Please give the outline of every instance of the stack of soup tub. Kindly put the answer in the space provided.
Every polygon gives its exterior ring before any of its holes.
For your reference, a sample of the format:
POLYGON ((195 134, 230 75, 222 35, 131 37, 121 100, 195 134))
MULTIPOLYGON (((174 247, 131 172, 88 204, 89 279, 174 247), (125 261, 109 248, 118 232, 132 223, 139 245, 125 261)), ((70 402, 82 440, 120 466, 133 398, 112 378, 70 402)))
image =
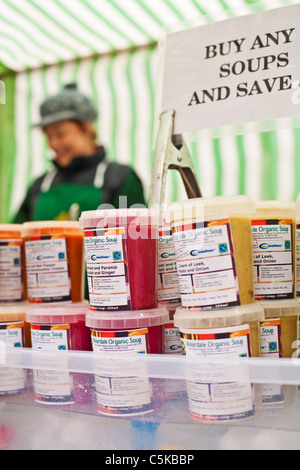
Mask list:
MULTIPOLYGON (((88 303, 83 301, 84 277, 84 257, 83 232, 79 227, 78 222, 64 221, 39 221, 24 223, 22 227, 25 249, 27 292, 28 306, 26 318, 30 326, 32 349, 49 351, 84 350, 92 351, 89 330, 85 324, 88 303)), ((84 403, 87 399, 87 395, 90 385, 87 377, 83 374, 69 374, 67 359, 55 354, 44 359, 41 355, 41 368, 34 370, 33 378, 35 398, 38 403, 54 405, 75 404, 84 403)))
POLYGON ((180 330, 183 352, 187 356, 199 356, 199 362, 189 362, 187 386, 188 399, 191 416, 200 420, 217 422, 254 416, 256 410, 254 387, 247 379, 248 370, 246 366, 239 365, 234 367, 229 362, 228 367, 211 368, 208 359, 260 356, 260 321, 264 319, 262 306, 254 301, 253 288, 252 247, 251 221, 255 211, 254 201, 245 196, 220 197, 193 199, 169 205, 170 219, 174 240, 182 306, 177 308, 174 317, 174 323, 180 330), (229 381, 225 372, 230 370, 232 377, 245 378, 241 382, 229 381))
POLYGON ((160 212, 159 225, 158 252, 158 301, 160 305, 164 305, 169 310, 169 321, 165 325, 165 347, 164 352, 167 354, 181 354, 181 343, 179 329, 174 326, 173 318, 177 307, 181 306, 181 301, 179 283, 176 261, 174 241, 168 212, 165 210, 160 212))
POLYGON ((85 253, 88 283, 90 308, 86 317, 86 325, 90 328, 93 350, 104 355, 119 353, 124 357, 128 354, 128 363, 112 366, 111 362, 106 365, 102 360, 95 377, 98 411, 103 414, 122 416, 142 414, 151 412, 159 405, 158 392, 155 388, 156 382, 148 379, 144 364, 130 358, 137 353, 164 354, 164 324, 170 319, 166 306, 158 306, 157 285, 158 270, 157 265, 158 235, 159 218, 157 212, 151 209, 141 208, 131 209, 110 209, 82 212, 79 222, 84 231, 85 253))
MULTIPOLYGON (((159 305, 165 306, 169 313, 169 321, 164 325, 165 329, 165 345, 164 350, 165 354, 182 354, 181 338, 179 329, 174 324, 174 315, 176 310, 181 304, 180 290, 177 269, 174 241, 170 221, 169 213, 166 206, 160 213, 159 224, 158 253, 158 299, 159 305)), ((165 380, 165 398, 171 399, 180 397, 186 394, 185 382, 181 380, 165 380)))
MULTIPOLYGON (((296 256, 295 229, 296 207, 295 202, 281 201, 261 201, 256 203, 256 214, 252 221, 254 284, 254 296, 256 301, 261 303, 264 310, 265 319, 261 323, 261 357, 272 359, 297 357, 298 323, 300 311, 300 300, 296 293, 296 256)), ((262 388, 262 403, 267 404, 274 404, 285 403, 295 397, 296 387, 273 384, 264 384, 262 388)))
MULTIPOLYGON (((24 241, 22 237, 22 225, 14 224, 1 224, 0 227, 0 344, 2 348, 18 348, 31 345, 29 326, 26 321, 26 313, 27 309, 26 296, 26 281, 24 265, 24 241)), ((21 369, 5 368, 0 368, 0 397, 5 397, 23 394, 27 389, 27 375, 25 370, 21 369)))

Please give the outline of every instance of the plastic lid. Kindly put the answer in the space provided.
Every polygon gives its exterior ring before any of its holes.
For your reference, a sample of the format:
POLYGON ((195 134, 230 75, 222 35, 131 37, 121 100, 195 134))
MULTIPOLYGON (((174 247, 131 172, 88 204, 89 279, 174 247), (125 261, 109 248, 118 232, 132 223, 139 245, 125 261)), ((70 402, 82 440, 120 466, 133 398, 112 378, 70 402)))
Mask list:
POLYGON ((21 224, 0 224, 0 235, 2 231, 3 232, 15 235, 17 232, 19 237, 21 234, 22 229, 23 225, 21 224))
POLYGON ((264 310, 265 318, 272 318, 285 316, 289 316, 300 315, 300 299, 288 299, 284 300, 276 300, 264 301, 260 302, 260 304, 264 310))
POLYGON ((218 196, 210 198, 196 198, 170 204, 168 209, 170 213, 170 219, 171 223, 178 220, 193 218, 198 218, 211 216, 232 215, 238 214, 241 215, 249 215, 255 212, 255 206, 254 202, 250 197, 242 195, 236 196, 218 196))
POLYGON ((174 317, 174 326, 175 326, 181 329, 189 329, 223 327, 227 327, 245 324, 252 321, 260 321, 264 320, 264 311, 262 307, 259 303, 255 303, 247 305, 219 310, 217 309, 209 311, 205 311, 197 309, 190 310, 182 307, 177 308, 174 317))
POLYGON ((56 220, 52 221, 47 221, 29 222, 23 223, 22 234, 24 237, 33 236, 62 233, 65 234, 71 234, 78 233, 82 234, 82 230, 79 226, 79 223, 75 221, 63 221, 56 220))
POLYGON ((56 324, 67 324, 76 323, 80 321, 85 321, 86 315, 89 308, 89 304, 84 302, 77 302, 79 303, 61 304, 51 304, 43 305, 39 304, 31 305, 28 309, 26 316, 26 321, 33 324, 43 324, 47 325, 56 324))
POLYGON ((292 201, 264 200, 266 201, 257 201, 255 204, 256 211, 256 215, 264 216, 268 213, 273 216, 282 217, 295 217, 296 211, 296 203, 292 201))
POLYGON ((86 317, 86 325, 92 329, 107 330, 119 330, 152 327, 162 325, 169 321, 169 314, 166 307, 160 307, 156 309, 152 309, 132 311, 128 312, 128 311, 109 312, 89 310, 86 317))
POLYGON ((130 223, 134 217, 136 218, 138 223, 144 225, 158 225, 159 221, 159 211, 150 208, 142 207, 135 207, 137 208, 119 209, 106 209, 91 211, 86 211, 82 212, 79 221, 80 228, 106 227, 108 223, 111 226, 118 226, 123 224, 127 225, 129 219, 130 223))
POLYGON ((181 302, 175 303, 169 303, 161 301, 158 303, 158 307, 164 307, 168 310, 169 314, 169 318, 168 321, 171 320, 173 320, 174 315, 177 308, 181 307, 181 302))
POLYGON ((28 309, 28 303, 26 302, 22 302, 15 304, 17 303, 9 304, 11 303, 0 304, 0 322, 14 321, 25 320, 27 311, 28 309))

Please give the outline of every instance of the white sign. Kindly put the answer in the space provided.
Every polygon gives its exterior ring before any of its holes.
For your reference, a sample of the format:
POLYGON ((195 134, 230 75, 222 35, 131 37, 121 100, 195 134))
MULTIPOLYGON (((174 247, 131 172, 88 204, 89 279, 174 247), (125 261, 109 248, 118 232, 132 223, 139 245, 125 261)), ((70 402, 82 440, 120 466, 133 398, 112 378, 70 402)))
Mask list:
POLYGON ((174 134, 215 127, 300 115, 300 4, 295 5, 197 27, 168 35, 166 41, 162 105, 162 111, 175 110, 174 134))

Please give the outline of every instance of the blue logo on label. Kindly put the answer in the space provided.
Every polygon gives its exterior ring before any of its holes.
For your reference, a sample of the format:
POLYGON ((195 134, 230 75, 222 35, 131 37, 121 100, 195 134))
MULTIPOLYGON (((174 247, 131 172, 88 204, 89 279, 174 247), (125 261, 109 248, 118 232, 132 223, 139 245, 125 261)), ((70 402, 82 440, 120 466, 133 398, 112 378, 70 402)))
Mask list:
POLYGON ((175 256, 175 253, 165 253, 167 252, 163 253, 160 255, 162 257, 160 258, 167 259, 168 257, 175 256))
POLYGON ((94 261, 98 260, 99 259, 109 259, 109 256, 105 256, 103 255, 99 256, 95 255, 91 255, 91 260, 94 261))
POLYGON ((192 250, 190 253, 191 256, 199 256, 197 255, 207 253, 211 252, 214 252, 214 249, 207 249, 203 250, 192 250))
POLYGON ((259 245, 260 250, 261 249, 276 248, 280 248, 283 246, 280 244, 274 244, 270 245, 267 243, 263 243, 259 245))
POLYGON ((268 343, 269 347, 269 351, 273 351, 271 352, 277 351, 277 342, 272 342, 268 343))
POLYGON ((122 253, 120 251, 117 251, 113 252, 113 260, 116 261, 120 261, 122 258, 122 253))
POLYGON ((170 350, 175 351, 182 348, 181 347, 181 346, 175 344, 170 346, 170 350))
POLYGON ((198 250, 194 250, 190 252, 190 255, 192 256, 196 256, 200 253, 199 252, 198 250))
POLYGON ((262 243, 264 244, 260 244, 259 247, 261 249, 268 249, 269 245, 266 243, 262 243))
POLYGON ((47 256, 39 255, 38 257, 37 255, 37 260, 42 261, 40 260, 48 259, 52 259, 56 257, 52 256, 47 256))
POLYGON ((228 244, 226 243, 222 243, 218 245, 219 249, 219 253, 224 254, 222 253, 227 253, 228 251, 228 244))

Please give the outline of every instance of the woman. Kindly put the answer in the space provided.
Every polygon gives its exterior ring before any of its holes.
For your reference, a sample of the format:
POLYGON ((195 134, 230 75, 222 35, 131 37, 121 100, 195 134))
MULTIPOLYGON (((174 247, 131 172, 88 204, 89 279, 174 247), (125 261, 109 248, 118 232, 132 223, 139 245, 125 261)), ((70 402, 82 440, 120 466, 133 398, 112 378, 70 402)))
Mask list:
POLYGON ((89 99, 83 95, 79 93, 75 84, 68 84, 61 92, 45 101, 40 107, 41 121, 38 125, 42 128, 47 138, 49 146, 55 154, 52 167, 48 172, 37 179, 31 186, 15 219, 16 223, 33 220, 48 220, 61 219, 78 220, 82 211, 97 209, 105 204, 109 204, 116 208, 121 207, 129 207, 134 204, 145 204, 142 183, 134 171, 128 166, 107 162, 104 147, 96 145, 96 135, 92 123, 97 117, 97 112, 89 99))

